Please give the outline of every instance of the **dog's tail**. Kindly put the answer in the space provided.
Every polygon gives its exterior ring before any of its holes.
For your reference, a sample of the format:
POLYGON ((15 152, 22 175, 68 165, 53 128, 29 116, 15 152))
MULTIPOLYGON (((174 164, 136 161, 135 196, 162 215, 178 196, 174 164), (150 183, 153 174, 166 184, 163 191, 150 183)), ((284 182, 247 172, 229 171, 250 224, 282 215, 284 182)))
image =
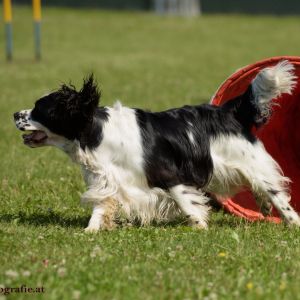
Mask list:
POLYGON ((297 76, 294 75, 294 66, 286 60, 285 60, 278 63, 277 65, 263 69, 257 75, 252 81, 249 87, 245 93, 229 101, 223 105, 224 109, 233 111, 235 117, 242 125, 250 130, 253 126, 258 127, 267 122, 272 112, 272 100, 277 98, 283 94, 291 94, 297 82, 297 76))

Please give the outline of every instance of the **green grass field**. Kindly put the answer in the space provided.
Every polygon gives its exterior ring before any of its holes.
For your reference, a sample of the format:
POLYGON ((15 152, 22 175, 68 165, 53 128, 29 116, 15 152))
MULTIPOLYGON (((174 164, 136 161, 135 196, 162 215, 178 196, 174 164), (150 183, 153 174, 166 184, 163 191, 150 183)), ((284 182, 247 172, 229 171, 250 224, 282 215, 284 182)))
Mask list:
MULTIPOLYGON (((84 184, 79 169, 59 150, 49 148, 30 149, 22 145, 21 134, 14 128, 12 112, 31 107, 37 98, 55 88, 64 81, 79 85, 85 74, 93 70, 103 89, 102 105, 111 105, 115 99, 121 99, 124 104, 157 110, 187 104, 206 103, 223 80, 238 68, 261 59, 278 55, 296 55, 300 50, 299 18, 232 16, 205 16, 198 19, 166 18, 140 13, 103 12, 90 10, 43 9, 43 59, 39 64, 33 60, 32 22, 30 9, 18 7, 14 8, 14 33, 15 61, 6 64, 2 50, 0 60, 0 194, 1 202, 0 223, 0 290, 4 287, 44 287, 45 293, 0 295, 0 299, 154 299, 300 299, 300 230, 279 225, 246 222, 234 217, 217 213, 212 216, 209 231, 196 231, 181 224, 142 228, 134 227, 121 228, 112 232, 103 232, 93 235, 83 233, 90 213, 79 205, 80 193, 84 191, 84 184)), ((0 42, 5 40, 0 30, 0 42)))

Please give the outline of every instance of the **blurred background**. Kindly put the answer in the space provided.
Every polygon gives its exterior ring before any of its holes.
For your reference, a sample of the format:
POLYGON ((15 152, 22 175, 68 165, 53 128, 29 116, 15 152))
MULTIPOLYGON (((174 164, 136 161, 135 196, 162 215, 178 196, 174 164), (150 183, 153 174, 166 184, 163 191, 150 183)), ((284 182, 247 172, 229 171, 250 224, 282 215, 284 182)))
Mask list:
MULTIPOLYGON (((32 9, 31 0, 14 0, 12 9, 13 45, 13 62, 5 63, 5 53, 0 57, 1 87, 5 87, 6 99, 16 99, 16 92, 30 103, 42 93, 57 86, 62 81, 79 83, 84 75, 91 71, 95 73, 103 89, 103 103, 109 104, 116 98, 121 98, 126 104, 159 109, 170 106, 207 101, 224 79, 238 68, 261 59, 278 55, 296 55, 299 50, 300 40, 296 38, 299 27, 300 2, 295 0, 200 0, 89 0, 85 1, 73 0, 52 0, 42 1, 41 36, 41 61, 35 61, 32 9), (15 86, 11 91, 10 85, 15 86)), ((3 30, 0 36, 3 52, 5 39, 3 30)))
MULTIPOLYGON (((109 9, 118 9, 143 10, 147 11, 152 10, 160 11, 162 7, 170 12, 182 13, 187 10, 187 7, 192 6, 200 8, 200 6, 203 13, 255 13, 264 14, 262 13, 271 14, 294 14, 300 12, 300 3, 296 0, 266 0, 262 1, 258 0, 210 0, 87 0, 83 1, 79 0, 47 0, 42 4, 52 6, 84 7, 91 7, 109 9)), ((21 4, 28 4, 28 0, 15 0, 14 3, 21 4)))

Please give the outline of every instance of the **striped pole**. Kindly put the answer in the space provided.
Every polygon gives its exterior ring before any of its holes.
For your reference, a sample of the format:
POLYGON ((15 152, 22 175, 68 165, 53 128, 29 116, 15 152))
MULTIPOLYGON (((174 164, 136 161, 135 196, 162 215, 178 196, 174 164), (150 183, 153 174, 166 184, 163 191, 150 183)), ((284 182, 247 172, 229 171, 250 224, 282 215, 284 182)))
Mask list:
POLYGON ((41 0, 32 0, 33 8, 34 29, 35 51, 35 58, 38 60, 42 59, 41 58, 41 0))
POLYGON ((13 60, 12 59, 13 46, 12 37, 12 13, 11 0, 3 0, 3 4, 4 18, 5 26, 6 46, 6 59, 9 61, 13 60))

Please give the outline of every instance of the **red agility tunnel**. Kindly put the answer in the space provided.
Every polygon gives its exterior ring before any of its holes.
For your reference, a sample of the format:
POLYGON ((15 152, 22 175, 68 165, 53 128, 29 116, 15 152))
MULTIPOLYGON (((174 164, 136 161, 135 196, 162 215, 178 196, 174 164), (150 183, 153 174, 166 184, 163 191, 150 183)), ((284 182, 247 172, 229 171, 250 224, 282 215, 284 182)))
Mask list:
MULTIPOLYGON (((292 182, 290 186, 291 196, 291 205, 300 213, 300 131, 300 92, 300 57, 288 56, 280 56, 267 59, 245 67, 240 69, 228 78, 220 87, 212 99, 211 103, 217 105, 221 105, 227 101, 245 92, 248 86, 260 70, 274 65, 283 60, 288 60, 295 66, 295 75, 298 76, 298 83, 294 90, 292 95, 285 94, 273 101, 280 105, 274 105, 273 109, 273 113, 269 121, 255 132, 255 135, 263 142, 266 149, 279 164, 283 171, 284 175, 290 178, 292 182)), ((259 220, 266 220, 274 222, 280 222, 277 212, 273 211, 273 217, 265 217, 260 213, 251 192, 243 192, 230 199, 226 199, 222 204, 225 210, 231 213, 252 221, 259 220)))

